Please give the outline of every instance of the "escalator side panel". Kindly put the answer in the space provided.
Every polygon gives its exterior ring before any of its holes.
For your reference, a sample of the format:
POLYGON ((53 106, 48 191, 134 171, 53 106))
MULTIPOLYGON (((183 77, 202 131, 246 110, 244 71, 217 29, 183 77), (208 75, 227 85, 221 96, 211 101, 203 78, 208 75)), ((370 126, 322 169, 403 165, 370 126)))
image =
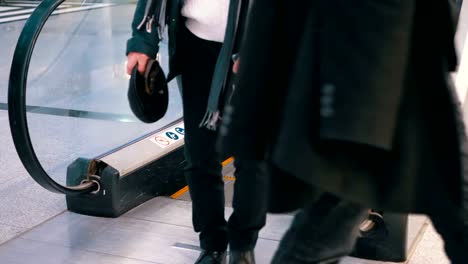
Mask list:
POLYGON ((384 217, 386 233, 383 237, 362 237, 357 240, 354 251, 351 256, 364 259, 393 262, 403 262, 407 260, 408 254, 408 215, 404 214, 398 214, 386 213, 384 217))
MULTIPOLYGON (((119 175, 119 173, 115 168, 108 166, 103 170, 100 176, 101 190, 96 194, 87 194, 79 196, 66 196, 67 206, 69 210, 77 213, 95 216, 106 217, 118 217, 133 208, 157 196, 169 196, 187 184, 183 175, 184 160, 183 147, 179 148, 146 166, 142 167, 137 170, 126 175, 119 175)), ((67 184, 73 184, 79 182, 83 177, 83 172, 89 166, 85 159, 79 159, 68 167, 67 176, 67 184)))

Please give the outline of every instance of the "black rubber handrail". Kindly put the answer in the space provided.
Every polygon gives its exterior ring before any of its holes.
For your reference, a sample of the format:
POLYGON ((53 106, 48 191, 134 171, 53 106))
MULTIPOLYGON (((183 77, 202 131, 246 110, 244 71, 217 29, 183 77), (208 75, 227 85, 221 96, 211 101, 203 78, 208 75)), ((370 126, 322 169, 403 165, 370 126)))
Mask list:
POLYGON ((96 182, 88 182, 75 186, 63 186, 52 179, 43 168, 36 155, 30 138, 27 121, 26 100, 26 93, 28 72, 33 51, 39 35, 48 19, 56 9, 65 0, 44 0, 38 6, 31 15, 27 21, 20 35, 13 57, 9 81, 8 100, 8 109, 11 132, 16 150, 23 164, 28 172, 36 182, 46 189, 52 192, 61 193, 69 195, 77 195, 94 191, 98 188, 96 182))

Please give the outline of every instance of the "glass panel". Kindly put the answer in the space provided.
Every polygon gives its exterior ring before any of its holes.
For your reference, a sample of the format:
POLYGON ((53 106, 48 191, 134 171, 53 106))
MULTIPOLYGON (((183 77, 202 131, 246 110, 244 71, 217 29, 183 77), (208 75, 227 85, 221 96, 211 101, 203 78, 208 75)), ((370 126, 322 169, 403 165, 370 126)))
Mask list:
MULTIPOLYGON (((53 178, 61 183, 65 183, 66 167, 78 157, 92 158, 161 127, 181 117, 182 111, 180 95, 175 80, 170 85, 170 105, 166 116, 157 123, 148 125, 137 120, 130 110, 127 98, 129 77, 126 73, 126 59, 125 54, 126 42, 131 35, 131 24, 136 2, 109 1, 103 2, 88 2, 66 1, 58 9, 55 15, 49 18, 39 38, 34 51, 29 72, 27 93, 28 115, 28 123, 34 147, 38 157, 45 169, 53 178)), ((161 57, 164 70, 168 73, 167 44, 163 43, 161 47, 161 57)))

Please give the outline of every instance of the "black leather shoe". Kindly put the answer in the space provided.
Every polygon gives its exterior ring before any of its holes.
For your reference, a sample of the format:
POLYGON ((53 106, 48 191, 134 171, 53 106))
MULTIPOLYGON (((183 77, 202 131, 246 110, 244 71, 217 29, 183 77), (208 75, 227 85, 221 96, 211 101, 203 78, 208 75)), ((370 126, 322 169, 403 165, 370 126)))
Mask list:
POLYGON ((195 262, 195 264, 226 264, 226 252, 224 251, 207 251, 203 250, 200 255, 198 259, 195 262))
POLYGON ((251 250, 247 251, 231 251, 230 254, 229 260, 229 264, 255 264, 255 259, 254 252, 251 250))

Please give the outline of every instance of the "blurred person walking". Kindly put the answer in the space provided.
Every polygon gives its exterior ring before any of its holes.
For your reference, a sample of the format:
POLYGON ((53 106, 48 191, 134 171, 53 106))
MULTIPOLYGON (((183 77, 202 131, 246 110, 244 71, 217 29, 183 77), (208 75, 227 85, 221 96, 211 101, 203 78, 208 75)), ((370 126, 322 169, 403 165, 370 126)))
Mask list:
POLYGON ((427 214, 444 240, 446 252, 452 263, 461 264, 468 263, 468 145, 460 106, 449 73, 457 68, 454 41, 458 13, 455 0, 427 1, 418 0, 338 1, 321 0, 288 2, 276 0, 255 0, 240 55, 239 80, 222 127, 223 144, 228 152, 239 158, 265 160, 263 171, 273 181, 271 194, 281 193, 281 199, 272 195, 270 200, 272 212, 283 212, 301 209, 282 241, 272 263, 331 263, 350 253, 357 237, 359 224, 366 217, 368 208, 377 208, 390 212, 427 214), (249 136, 262 134, 262 138, 249 136))

